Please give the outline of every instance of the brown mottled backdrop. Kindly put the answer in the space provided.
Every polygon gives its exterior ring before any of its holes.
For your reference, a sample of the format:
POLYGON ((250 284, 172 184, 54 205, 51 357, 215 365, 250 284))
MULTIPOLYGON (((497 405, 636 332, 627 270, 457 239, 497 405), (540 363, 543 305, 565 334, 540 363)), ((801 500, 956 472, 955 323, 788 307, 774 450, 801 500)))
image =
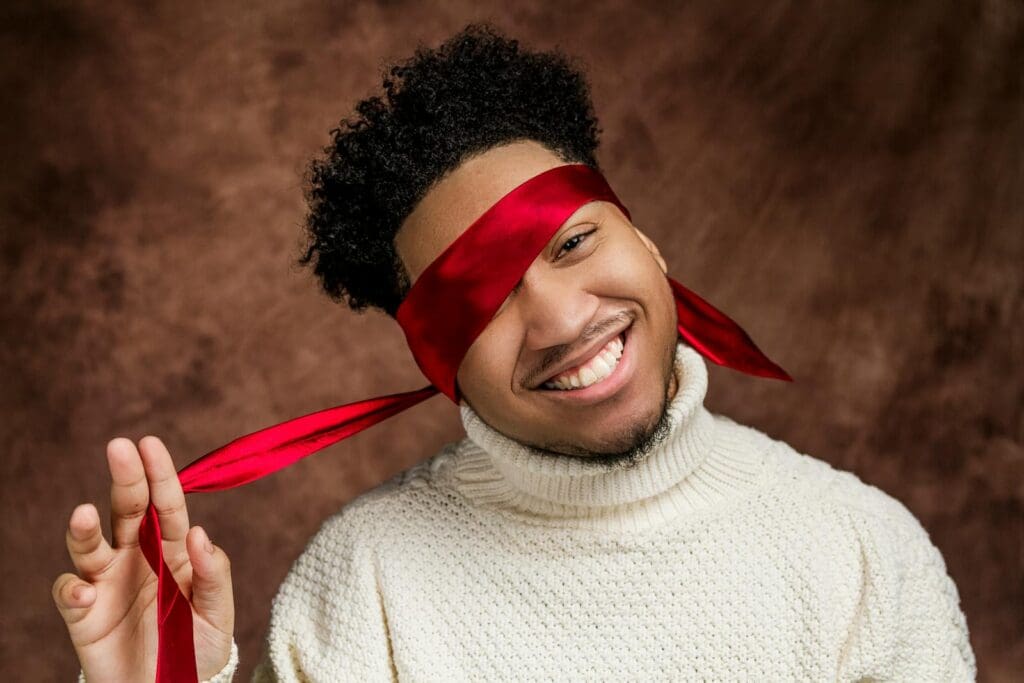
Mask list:
MULTIPOLYGON (((76 503, 93 500, 106 510, 105 443, 115 436, 162 436, 180 465, 243 433, 301 414, 377 394, 418 388, 423 382, 395 324, 380 313, 357 315, 319 295, 311 273, 292 267, 301 245, 301 170, 357 100, 377 91, 382 65, 410 54, 417 43, 435 45, 472 19, 488 19, 531 46, 561 46, 587 63, 604 132, 600 158, 620 196, 666 254, 672 274, 734 316, 797 380, 795 384, 760 381, 712 365, 708 406, 855 474, 904 501, 929 530, 959 588, 984 681, 1008 681, 1024 669, 1024 582, 1021 569, 1024 492, 1024 91, 1024 6, 1011 0, 930 2, 501 2, 487 9, 465 0, 430 9, 420 2, 14 3, 0 10, 3 108, 0 394, 3 506, 0 680, 72 680, 78 667, 49 591, 52 580, 71 567, 64 547, 65 522, 76 503)), ((256 662, 273 592, 319 522, 352 497, 434 453, 463 432, 451 404, 436 399, 267 480, 231 492, 191 496, 190 512, 233 557, 243 680, 256 662)))

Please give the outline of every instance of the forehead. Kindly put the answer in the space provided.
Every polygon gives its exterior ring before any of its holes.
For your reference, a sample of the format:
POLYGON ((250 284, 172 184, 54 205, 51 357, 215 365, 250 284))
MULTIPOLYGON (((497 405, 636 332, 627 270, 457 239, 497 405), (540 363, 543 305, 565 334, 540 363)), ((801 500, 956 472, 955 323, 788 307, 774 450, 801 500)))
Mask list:
POLYGON ((431 188, 402 224, 395 238, 395 247, 413 282, 442 251, 456 239, 477 219, 502 197, 530 178, 549 169, 569 163, 538 143, 531 141, 519 141, 490 149, 465 161, 431 188))

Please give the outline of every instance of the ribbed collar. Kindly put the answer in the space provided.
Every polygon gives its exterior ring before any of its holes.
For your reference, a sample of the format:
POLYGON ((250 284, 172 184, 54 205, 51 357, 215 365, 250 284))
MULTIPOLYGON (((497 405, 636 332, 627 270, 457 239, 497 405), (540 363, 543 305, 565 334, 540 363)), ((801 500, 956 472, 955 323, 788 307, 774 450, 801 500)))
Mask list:
POLYGON ((703 406, 709 380, 704 357, 679 339, 673 365, 679 387, 668 408, 671 427, 668 437, 632 467, 600 464, 551 454, 525 445, 502 434, 483 421, 466 403, 459 407, 467 437, 459 442, 452 470, 455 487, 474 503, 524 517, 535 523, 562 526, 636 530, 734 498, 757 485, 764 471, 764 450, 768 443, 755 432, 725 417, 712 414, 703 406))

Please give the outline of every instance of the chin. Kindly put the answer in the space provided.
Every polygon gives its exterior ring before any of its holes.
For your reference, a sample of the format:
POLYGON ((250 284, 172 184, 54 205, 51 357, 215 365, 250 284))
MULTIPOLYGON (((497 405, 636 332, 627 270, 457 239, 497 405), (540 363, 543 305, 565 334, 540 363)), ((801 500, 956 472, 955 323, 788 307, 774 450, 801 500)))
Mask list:
POLYGON ((591 429, 577 435, 568 435, 563 432, 542 448, 559 453, 594 458, 603 455, 615 455, 627 452, 657 428, 662 414, 662 403, 658 402, 652 406, 634 411, 629 415, 616 414, 607 418, 596 429, 591 429))

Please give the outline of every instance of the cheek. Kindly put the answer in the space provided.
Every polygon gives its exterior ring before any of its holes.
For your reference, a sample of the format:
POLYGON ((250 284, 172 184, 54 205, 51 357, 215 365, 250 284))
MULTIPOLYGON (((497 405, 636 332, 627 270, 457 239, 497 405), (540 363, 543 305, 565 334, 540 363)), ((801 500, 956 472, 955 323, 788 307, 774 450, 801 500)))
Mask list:
POLYGON ((508 393, 517 352, 512 341, 514 335, 497 327, 493 327, 493 322, 474 342, 461 363, 457 375, 460 388, 476 404, 493 404, 501 401, 503 396, 508 393))
POLYGON ((641 246, 626 249, 624 244, 622 249, 610 262, 601 264, 600 269, 606 274, 602 291, 608 295, 630 300, 641 306, 652 334, 662 343, 674 343, 676 332, 676 310, 671 288, 665 273, 650 252, 641 246))
POLYGON ((657 298, 662 296, 660 289, 667 286, 667 279, 657 262, 647 250, 637 241, 628 243, 612 245, 604 251, 601 259, 588 269, 597 278, 594 284, 599 284, 602 290, 613 296, 638 300, 648 305, 654 305, 657 298), (611 294, 614 290, 620 294, 611 294))

